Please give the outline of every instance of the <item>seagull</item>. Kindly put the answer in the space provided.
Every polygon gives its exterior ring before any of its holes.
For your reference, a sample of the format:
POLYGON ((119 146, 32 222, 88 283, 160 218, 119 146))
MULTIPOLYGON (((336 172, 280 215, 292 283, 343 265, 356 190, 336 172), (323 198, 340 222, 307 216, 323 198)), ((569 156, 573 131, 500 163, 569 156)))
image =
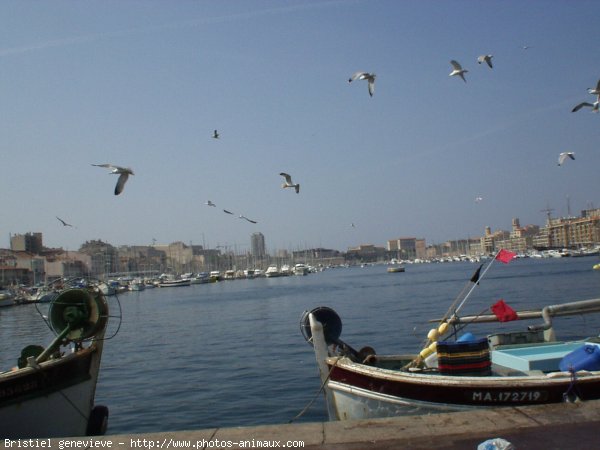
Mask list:
POLYGON ((242 215, 239 215, 240 220, 241 219, 244 219, 251 223, 255 224, 258 222, 253 220, 252 220, 242 215))
POLYGON ((462 78, 465 83, 467 81, 464 77, 464 73, 468 72, 468 70, 462 68, 462 67, 457 61, 453 60, 449 61, 453 67, 453 69, 449 76, 454 76, 458 75, 462 78))
POLYGON ((217 130, 215 129, 213 133, 213 136, 211 136, 215 139, 219 139, 219 135, 220 136, 217 130))
POLYGON ((600 95, 600 80, 598 80, 598 82, 595 88, 588 88, 588 93, 594 95, 600 95))
POLYGON ((62 219, 57 216, 55 217, 61 222, 63 226, 72 227, 74 226, 66 222, 62 219))
POLYGON ((572 112, 576 112, 580 110, 583 107, 590 107, 592 108, 592 112, 598 112, 600 103, 600 94, 597 99, 593 104, 588 102, 583 102, 575 106, 572 110, 572 112))
POLYGON ((300 184, 294 184, 292 180, 290 175, 282 172, 280 175, 286 178, 284 179, 286 180, 284 184, 282 184, 282 188, 291 188, 291 187, 295 188, 295 193, 299 193, 300 188, 300 184))
POLYGON ((216 207, 216 205, 210 200, 209 199, 206 203, 207 207, 208 206, 216 207))
POLYGON ((493 55, 482 55, 477 58, 478 64, 482 64, 484 62, 491 68, 493 68, 491 60, 493 57, 493 55))
POLYGON ((223 213, 224 212, 227 214, 233 215, 234 213, 229 211, 225 209, 223 209, 223 213))
POLYGON ((374 93, 374 85, 376 76, 377 75, 373 73, 363 72, 360 71, 355 73, 349 78, 348 82, 350 83, 355 80, 368 80, 368 87, 369 95, 372 97, 374 93))
POLYGON ((351 223, 351 227, 354 228, 355 228, 355 224, 353 223, 351 223))
POLYGON ((558 162, 558 166, 560 166, 564 163, 567 158, 570 158, 571 160, 575 160, 574 154, 576 154, 573 152, 563 152, 559 154, 558 162))
POLYGON ((478 196, 475 198, 475 202, 478 203, 482 201, 484 199, 480 196, 478 196))
POLYGON ((92 166, 102 167, 110 169, 112 174, 119 174, 119 176, 114 192, 115 195, 119 195, 123 190, 125 184, 128 179, 129 175, 134 175, 133 171, 129 168, 125 168, 111 164, 92 164, 92 166))

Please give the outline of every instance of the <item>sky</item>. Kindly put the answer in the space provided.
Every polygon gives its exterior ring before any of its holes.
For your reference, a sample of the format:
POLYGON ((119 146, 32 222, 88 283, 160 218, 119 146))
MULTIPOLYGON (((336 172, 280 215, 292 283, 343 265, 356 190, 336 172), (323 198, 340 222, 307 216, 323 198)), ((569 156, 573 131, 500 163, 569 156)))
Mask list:
POLYGON ((555 218, 600 205, 600 115, 586 108, 572 114, 574 105, 596 99, 586 91, 600 79, 600 1, 449 1, 345 0, 51 1, 0 1, 0 145, 2 157, 0 247, 9 248, 9 235, 41 231, 45 246, 76 250, 87 240, 99 239, 117 246, 175 242, 248 251, 252 232, 264 233, 267 250, 321 247, 343 251, 361 244, 384 246, 388 240, 406 237, 425 238, 427 245, 484 235, 484 228, 510 230, 512 218, 519 217, 521 225, 545 223, 547 207, 555 218), (122 195, 113 195, 117 176, 93 165, 107 163, 133 169, 122 195), (375 94, 370 98, 365 80, 347 81, 356 70, 376 73, 375 94), (453 59, 467 69, 466 82, 449 75, 453 59), (281 188, 285 171, 300 185, 300 193, 281 188), (558 154, 572 150, 576 158, 558 167, 558 154), (478 55, 492 54, 493 69, 477 63, 478 55), (258 223, 239 220, 240 213, 258 223), (74 226, 63 227, 57 216, 74 226), (221 138, 211 138, 216 128, 221 138))

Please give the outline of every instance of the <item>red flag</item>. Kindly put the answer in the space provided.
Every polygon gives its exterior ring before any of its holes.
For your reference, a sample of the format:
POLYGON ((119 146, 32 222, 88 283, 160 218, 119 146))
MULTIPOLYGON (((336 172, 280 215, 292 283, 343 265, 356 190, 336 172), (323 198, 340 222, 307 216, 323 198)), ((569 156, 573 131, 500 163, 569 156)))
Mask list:
POLYGON ((509 306, 505 303, 503 299, 501 299, 493 305, 492 304, 491 310, 496 316, 500 322, 506 322, 519 319, 517 313, 509 306))
POLYGON ((495 259, 500 261, 506 264, 510 262, 512 259, 516 257, 516 253, 514 253, 504 249, 501 249, 496 256, 495 259))

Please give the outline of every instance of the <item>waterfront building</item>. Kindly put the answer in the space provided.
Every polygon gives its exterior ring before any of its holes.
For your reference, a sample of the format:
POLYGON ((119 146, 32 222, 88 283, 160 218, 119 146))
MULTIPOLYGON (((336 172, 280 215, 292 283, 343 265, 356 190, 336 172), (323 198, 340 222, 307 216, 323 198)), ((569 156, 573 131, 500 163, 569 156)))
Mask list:
POLYGON ((25 251, 29 252, 33 254, 38 254, 42 253, 43 249, 42 238, 42 233, 37 232, 33 233, 30 232, 25 234, 16 234, 10 236, 10 244, 11 250, 16 251, 25 251))
POLYGON ((251 235, 251 253, 253 257, 257 260, 261 260, 266 257, 266 252, 265 239, 263 234, 259 232, 256 232, 251 235))
POLYGON ((592 210, 582 211, 582 217, 549 219, 547 224, 548 244, 549 248, 570 248, 587 247, 592 246, 600 242, 600 210, 596 209, 592 210))
POLYGON ((387 253, 385 248, 381 247, 377 247, 372 244, 362 244, 357 247, 352 248, 348 248, 346 255, 347 260, 352 260, 364 262, 370 262, 385 261, 387 253))
POLYGON ((391 253, 394 258, 401 260, 415 259, 417 256, 416 248, 417 250, 417 239, 413 237, 404 237, 387 241, 387 251, 391 253))

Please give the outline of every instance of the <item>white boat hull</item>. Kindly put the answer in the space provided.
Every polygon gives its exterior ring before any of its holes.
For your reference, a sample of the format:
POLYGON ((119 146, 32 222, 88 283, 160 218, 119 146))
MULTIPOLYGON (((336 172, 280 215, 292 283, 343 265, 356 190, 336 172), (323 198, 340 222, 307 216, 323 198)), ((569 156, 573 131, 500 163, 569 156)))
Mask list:
POLYGON ((378 393, 334 382, 329 382, 328 387, 335 405, 334 410, 338 420, 351 420, 380 418, 437 413, 466 411, 474 409, 474 407, 418 401, 378 393))

